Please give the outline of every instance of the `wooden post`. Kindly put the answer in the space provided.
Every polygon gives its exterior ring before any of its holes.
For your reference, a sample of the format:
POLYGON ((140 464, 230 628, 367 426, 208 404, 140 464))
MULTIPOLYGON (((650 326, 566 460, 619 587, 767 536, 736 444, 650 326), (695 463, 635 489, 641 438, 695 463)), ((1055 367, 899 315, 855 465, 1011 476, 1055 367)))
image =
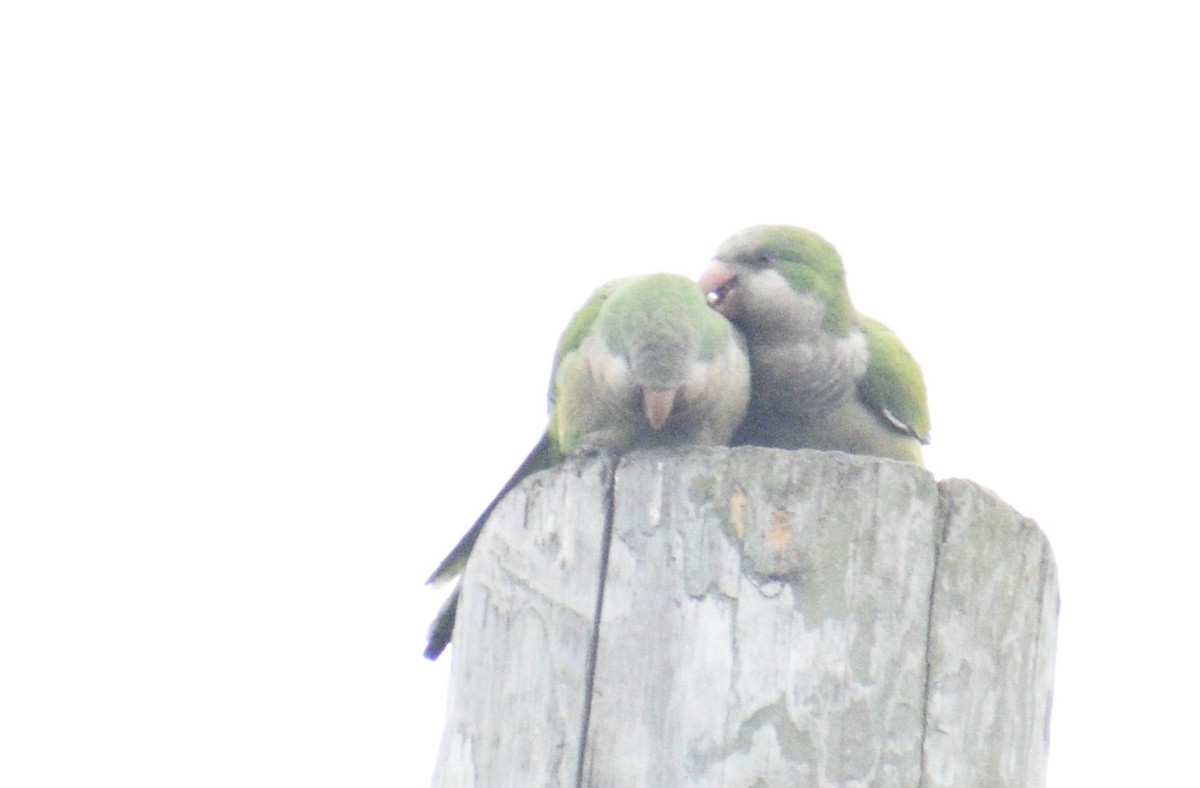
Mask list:
POLYGON ((1036 526, 979 486, 958 479, 938 483, 922 468, 886 460, 824 452, 705 448, 569 463, 530 479, 511 493, 491 517, 467 570, 454 638, 451 696, 435 784, 443 786, 1035 786, 1044 784, 1057 614, 1057 577, 1049 545, 1036 526))

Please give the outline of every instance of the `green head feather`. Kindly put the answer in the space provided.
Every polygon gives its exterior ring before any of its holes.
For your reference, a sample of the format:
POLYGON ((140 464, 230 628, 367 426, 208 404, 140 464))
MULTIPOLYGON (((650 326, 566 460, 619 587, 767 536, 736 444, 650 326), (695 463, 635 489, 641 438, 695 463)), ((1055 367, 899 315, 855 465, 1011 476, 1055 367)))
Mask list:
POLYGON ((678 350, 695 357, 710 358, 729 336, 730 330, 727 321, 708 307, 703 294, 693 280, 675 274, 653 274, 628 280, 615 289, 603 307, 599 316, 601 330, 609 347, 615 353, 630 359, 648 341, 667 341, 681 346, 678 350))
POLYGON ((835 248, 818 234, 802 228, 785 225, 761 225, 748 228, 727 240, 715 254, 718 260, 754 268, 775 268, 795 291, 812 294, 827 306, 823 325, 834 334, 843 335, 850 331, 855 315, 846 284, 843 264, 835 248))

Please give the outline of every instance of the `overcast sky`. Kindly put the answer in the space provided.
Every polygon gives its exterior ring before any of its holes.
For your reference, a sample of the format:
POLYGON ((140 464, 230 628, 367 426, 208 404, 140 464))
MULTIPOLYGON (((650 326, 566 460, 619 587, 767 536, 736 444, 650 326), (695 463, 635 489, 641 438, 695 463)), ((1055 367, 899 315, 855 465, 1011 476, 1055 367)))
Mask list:
POLYGON ((416 12, 399 3, 241 3, 12 3, 0 12, 0 424, 0 782, 6 785, 417 785, 429 782, 441 733, 449 663, 422 660, 424 630, 441 597, 420 584, 541 434, 551 353, 560 331, 593 287, 615 276, 666 270, 697 276, 724 237, 751 223, 788 222, 817 230, 841 249, 856 306, 896 330, 925 369, 934 423, 926 464, 938 478, 967 477, 991 489, 1046 530, 1059 563, 1062 603, 1049 785, 1174 785, 1195 773, 1197 674, 1196 285, 1200 175, 1196 26, 1184 3, 829 4, 826 11, 738 2, 735 10, 643 3, 570 11, 566 4, 473 4, 416 12))

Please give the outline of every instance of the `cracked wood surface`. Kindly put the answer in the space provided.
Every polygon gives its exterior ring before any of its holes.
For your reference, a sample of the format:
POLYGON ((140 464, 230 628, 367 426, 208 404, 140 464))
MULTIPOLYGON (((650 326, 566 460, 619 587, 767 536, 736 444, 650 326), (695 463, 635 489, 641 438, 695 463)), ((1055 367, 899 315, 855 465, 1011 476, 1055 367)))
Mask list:
POLYGON ((489 521, 466 573, 454 643, 451 696, 436 781, 439 785, 735 786, 774 785, 911 786, 1038 785, 1043 783, 1057 613, 1057 584, 1052 556, 1041 532, 991 493, 967 481, 936 482, 924 469, 892 461, 823 452, 715 448, 632 454, 618 464, 601 458, 538 474, 508 496, 489 521))

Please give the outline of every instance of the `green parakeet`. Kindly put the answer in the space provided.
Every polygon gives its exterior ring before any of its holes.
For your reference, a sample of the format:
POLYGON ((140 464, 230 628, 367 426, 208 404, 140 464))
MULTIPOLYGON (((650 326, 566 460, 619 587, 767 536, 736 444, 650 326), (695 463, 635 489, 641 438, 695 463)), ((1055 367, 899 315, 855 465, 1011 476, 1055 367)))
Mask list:
POLYGON ((883 325, 857 312, 851 303, 841 259, 834 247, 815 233, 795 226, 753 226, 725 240, 699 281, 711 305, 741 329, 748 343, 752 372, 752 397, 745 420, 733 439, 733 444, 832 450, 885 457, 922 464, 921 445, 928 442, 930 425, 924 382, 919 366, 897 337, 883 325))
MULTIPOLYGON (((570 456, 606 451, 620 453, 639 448, 727 444, 744 415, 749 400, 750 370, 744 342, 737 331, 724 317, 709 308, 704 295, 695 282, 679 275, 657 274, 613 281, 599 288, 577 312, 559 340, 551 376, 548 426, 541 440, 430 578, 432 584, 460 574, 486 520, 500 500, 523 479, 570 456)), ((425 656, 435 660, 451 639, 458 600, 457 587, 431 626, 425 656)))

